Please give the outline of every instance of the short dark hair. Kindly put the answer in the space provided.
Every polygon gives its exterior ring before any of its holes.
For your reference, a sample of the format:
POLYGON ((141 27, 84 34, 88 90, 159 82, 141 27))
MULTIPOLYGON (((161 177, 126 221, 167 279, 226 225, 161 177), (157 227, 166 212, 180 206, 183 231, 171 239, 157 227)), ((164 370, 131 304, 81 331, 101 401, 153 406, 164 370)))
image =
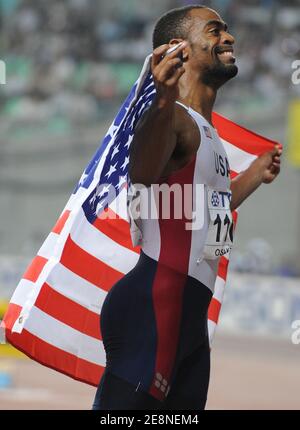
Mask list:
POLYGON ((189 12, 194 9, 206 8, 206 5, 190 5, 182 7, 173 9, 167 12, 159 18, 155 25, 153 32, 152 40, 153 44, 153 49, 163 44, 169 43, 170 40, 174 38, 179 38, 186 39, 188 30, 188 22, 190 19, 189 12))

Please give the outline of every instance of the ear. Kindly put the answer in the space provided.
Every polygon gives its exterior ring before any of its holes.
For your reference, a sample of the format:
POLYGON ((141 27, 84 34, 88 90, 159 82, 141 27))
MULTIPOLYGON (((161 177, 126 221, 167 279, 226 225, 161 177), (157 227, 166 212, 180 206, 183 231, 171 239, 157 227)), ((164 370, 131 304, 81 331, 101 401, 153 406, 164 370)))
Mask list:
MULTIPOLYGON (((180 38, 174 38, 169 41, 169 46, 170 48, 184 41, 186 39, 180 38)), ((186 47, 182 52, 182 57, 184 61, 188 61, 187 60, 189 56, 188 53, 188 47, 186 47)))
POLYGON ((188 47, 186 48, 182 51, 182 57, 184 62, 186 62, 188 59, 189 58, 188 47))
POLYGON ((171 39, 169 42, 169 46, 172 47, 184 41, 184 39, 180 38, 173 38, 175 39, 171 39))

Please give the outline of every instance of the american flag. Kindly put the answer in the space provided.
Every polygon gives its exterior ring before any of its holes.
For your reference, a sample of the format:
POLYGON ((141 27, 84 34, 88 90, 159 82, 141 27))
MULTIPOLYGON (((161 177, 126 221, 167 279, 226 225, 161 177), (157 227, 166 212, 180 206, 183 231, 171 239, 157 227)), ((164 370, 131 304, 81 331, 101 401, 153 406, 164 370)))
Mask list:
MULTIPOLYGON (((115 283, 136 265, 141 247, 132 244, 127 207, 129 149, 137 122, 145 110, 151 103, 156 92, 150 67, 151 54, 146 59, 140 75, 105 136, 98 150, 83 173, 75 189, 55 225, 21 279, 12 297, 6 314, 2 323, 7 339, 10 343, 36 361, 78 380, 97 386, 107 363, 100 330, 99 317, 106 294, 115 283)), ((273 148, 274 142, 258 135, 214 113, 213 121, 224 144, 230 163, 232 178, 247 168, 257 156, 273 148)), ((208 323, 211 343, 218 321, 223 297, 229 262, 228 257, 221 257, 213 297, 209 308, 208 323)), ((233 215, 236 224, 237 218, 237 210, 233 215)))

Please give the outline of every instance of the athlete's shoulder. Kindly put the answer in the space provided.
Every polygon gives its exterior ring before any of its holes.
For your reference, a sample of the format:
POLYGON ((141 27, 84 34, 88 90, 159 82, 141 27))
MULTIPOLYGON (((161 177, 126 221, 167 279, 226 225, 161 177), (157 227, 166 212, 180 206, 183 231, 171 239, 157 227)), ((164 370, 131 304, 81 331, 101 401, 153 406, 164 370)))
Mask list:
POLYGON ((174 124, 176 132, 182 132, 196 126, 195 122, 192 117, 187 110, 188 109, 177 103, 175 103, 174 108, 174 124))
POLYGON ((186 152, 196 152, 200 144, 201 136, 199 128, 195 120, 185 107, 175 102, 174 126, 177 137, 178 146, 182 147, 186 152))

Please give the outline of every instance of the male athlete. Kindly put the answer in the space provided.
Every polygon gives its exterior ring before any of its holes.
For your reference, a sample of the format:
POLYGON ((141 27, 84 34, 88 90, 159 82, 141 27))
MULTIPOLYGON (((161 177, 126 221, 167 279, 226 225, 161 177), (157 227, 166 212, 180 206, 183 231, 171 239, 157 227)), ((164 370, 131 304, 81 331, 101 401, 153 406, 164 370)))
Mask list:
POLYGON ((129 174, 132 184, 142 184, 149 188, 155 184, 190 185, 197 191, 192 193, 192 207, 202 212, 202 224, 196 229, 187 228, 187 222, 190 218, 186 213, 179 219, 174 216, 175 199, 171 200, 171 219, 143 219, 141 228, 143 240, 138 264, 111 288, 105 300, 101 312, 101 331, 106 352, 107 364, 95 397, 93 409, 164 409, 169 410, 182 409, 203 410, 206 403, 210 369, 210 352, 207 327, 207 311, 213 292, 219 258, 230 249, 233 232, 231 211, 238 207, 260 184, 272 182, 279 172, 281 150, 278 146, 256 159, 249 168, 231 181, 229 164, 226 152, 212 123, 212 112, 218 89, 238 73, 234 52, 234 38, 229 33, 226 24, 217 12, 203 6, 189 6, 169 11, 156 24, 153 35, 152 72, 157 93, 149 109, 145 112, 137 126, 130 150, 129 174), (166 52, 177 45, 172 53, 166 52))

